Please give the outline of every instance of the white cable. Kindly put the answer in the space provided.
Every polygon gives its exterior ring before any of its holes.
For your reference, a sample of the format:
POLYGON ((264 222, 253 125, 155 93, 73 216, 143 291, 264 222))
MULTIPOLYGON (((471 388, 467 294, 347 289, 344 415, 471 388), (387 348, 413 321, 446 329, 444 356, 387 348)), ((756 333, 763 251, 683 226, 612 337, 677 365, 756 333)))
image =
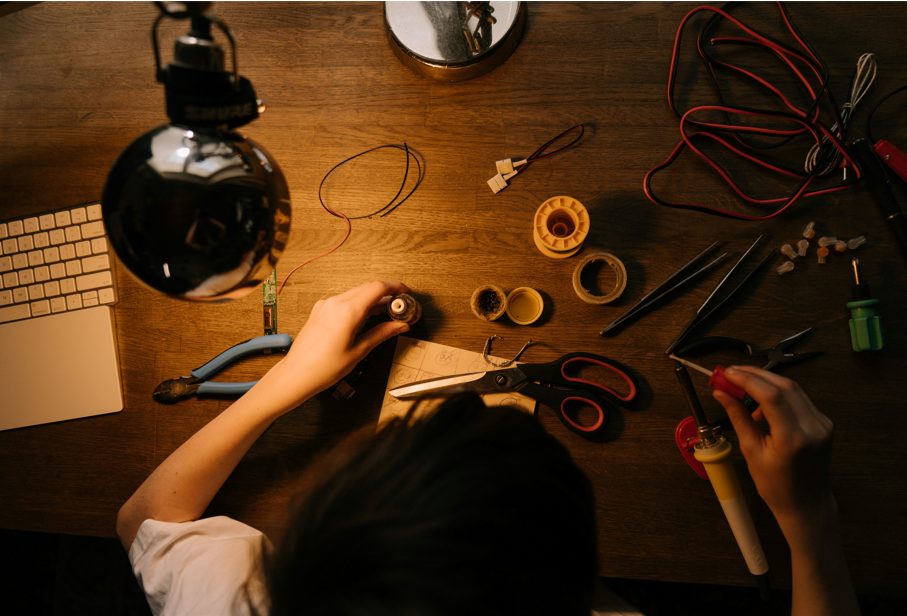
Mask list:
MULTIPOLYGON (((830 127, 830 131, 839 135, 843 135, 855 108, 869 90, 875 80, 877 72, 877 64, 873 53, 863 53, 857 61, 855 74, 852 82, 849 100, 842 105, 840 116, 843 127, 841 131, 837 121, 830 127)), ((811 173, 819 163, 822 155, 832 152, 827 135, 823 136, 821 141, 813 144, 805 159, 804 168, 807 173, 811 173)), ((840 152, 835 149, 833 154, 827 162, 822 170, 815 175, 823 176, 828 174, 836 169, 841 158, 840 152)))

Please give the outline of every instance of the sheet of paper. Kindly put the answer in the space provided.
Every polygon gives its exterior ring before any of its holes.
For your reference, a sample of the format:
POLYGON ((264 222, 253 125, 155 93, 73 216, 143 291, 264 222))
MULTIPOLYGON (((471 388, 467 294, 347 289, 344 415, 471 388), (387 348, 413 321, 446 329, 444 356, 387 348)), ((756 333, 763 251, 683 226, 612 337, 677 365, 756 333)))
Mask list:
MULTIPOLYGON (((393 359, 379 419, 380 424, 391 418, 404 416, 413 404, 411 400, 399 401, 388 393, 390 389, 410 383, 435 377, 497 369, 486 362, 481 353, 469 351, 426 341, 400 336, 397 340, 396 351, 393 359)), ((535 408, 535 400, 516 393, 488 394, 481 396, 488 407, 508 405, 523 409, 529 413, 533 413, 535 408)), ((420 414, 437 406, 443 399, 422 401, 419 406, 420 414)), ((504 361, 500 358, 491 356, 496 361, 504 361)))

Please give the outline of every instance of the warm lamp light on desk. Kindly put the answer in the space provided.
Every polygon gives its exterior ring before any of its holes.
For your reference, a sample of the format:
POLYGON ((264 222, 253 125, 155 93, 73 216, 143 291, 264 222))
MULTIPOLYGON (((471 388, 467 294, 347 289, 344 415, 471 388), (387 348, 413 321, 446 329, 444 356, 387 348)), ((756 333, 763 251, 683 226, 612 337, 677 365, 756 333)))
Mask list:
POLYGON ((161 12, 151 28, 158 80, 165 85, 167 113, 171 121, 142 135, 121 154, 109 174, 102 197, 104 219, 110 241, 119 258, 136 277, 154 289, 176 297, 193 300, 221 300, 237 298, 256 288, 274 267, 287 242, 291 213, 288 187, 278 164, 260 145, 232 130, 254 120, 263 110, 250 82, 237 73, 235 41, 225 23, 207 13, 211 3, 190 2, 186 3, 156 3, 161 12), (166 18, 190 20, 190 31, 176 40, 173 62, 162 69, 156 28, 166 18), (233 70, 225 71, 224 50, 212 37, 212 24, 230 40, 233 70))

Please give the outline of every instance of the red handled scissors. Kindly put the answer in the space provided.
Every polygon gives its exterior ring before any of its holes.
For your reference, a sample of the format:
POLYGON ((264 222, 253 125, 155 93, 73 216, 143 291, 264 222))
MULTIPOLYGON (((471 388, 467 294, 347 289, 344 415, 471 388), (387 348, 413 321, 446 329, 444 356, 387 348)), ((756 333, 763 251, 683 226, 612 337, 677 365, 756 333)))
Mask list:
POLYGON ((480 394, 516 392, 532 398, 556 411, 558 416, 567 427, 578 434, 590 438, 602 431, 607 419, 607 408, 614 405, 627 406, 637 397, 638 381, 627 368, 614 360, 594 354, 578 352, 565 355, 552 362, 539 364, 526 363, 503 369, 438 377, 401 386, 390 390, 391 395, 399 399, 445 396, 468 391, 480 394), (626 387, 619 391, 606 384, 582 376, 583 370, 603 368, 615 375, 626 387))

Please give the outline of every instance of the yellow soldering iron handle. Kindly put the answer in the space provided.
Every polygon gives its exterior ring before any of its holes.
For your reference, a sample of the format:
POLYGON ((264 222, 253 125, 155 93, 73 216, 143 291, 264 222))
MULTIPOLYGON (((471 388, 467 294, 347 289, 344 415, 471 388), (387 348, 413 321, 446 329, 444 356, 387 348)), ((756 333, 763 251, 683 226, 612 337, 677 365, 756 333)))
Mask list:
POLYGON ((753 523, 752 519, 730 459, 732 446, 723 436, 719 436, 714 442, 706 445, 695 445, 694 457, 703 464, 749 570, 751 574, 758 576, 768 573, 768 564, 753 523))

